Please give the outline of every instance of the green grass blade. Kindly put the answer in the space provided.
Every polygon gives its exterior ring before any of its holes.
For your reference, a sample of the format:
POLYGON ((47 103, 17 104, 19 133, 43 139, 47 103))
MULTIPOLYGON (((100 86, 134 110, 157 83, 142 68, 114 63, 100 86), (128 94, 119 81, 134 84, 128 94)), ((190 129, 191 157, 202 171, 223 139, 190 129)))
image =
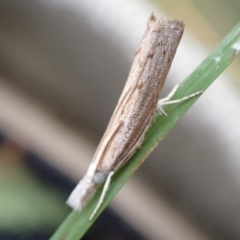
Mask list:
MULTIPOLYGON (((142 146, 125 166, 114 175, 109 189, 103 203, 95 217, 96 218, 105 208, 116 194, 142 163, 150 153, 167 134, 173 127, 184 113, 188 110, 198 97, 194 98, 181 103, 167 106, 163 109, 167 112, 168 117, 155 115, 155 120, 146 135, 145 140, 142 146)), ((174 100, 201 90, 206 90, 210 85, 224 70, 234 59, 240 50, 240 22, 225 38, 191 75, 182 83, 174 96, 174 100)), ((93 211, 99 199, 102 188, 100 188, 89 204, 85 207, 81 213, 73 212, 67 218, 52 237, 51 240, 78 240, 82 237, 92 224, 95 221, 88 221, 89 217, 93 211)))

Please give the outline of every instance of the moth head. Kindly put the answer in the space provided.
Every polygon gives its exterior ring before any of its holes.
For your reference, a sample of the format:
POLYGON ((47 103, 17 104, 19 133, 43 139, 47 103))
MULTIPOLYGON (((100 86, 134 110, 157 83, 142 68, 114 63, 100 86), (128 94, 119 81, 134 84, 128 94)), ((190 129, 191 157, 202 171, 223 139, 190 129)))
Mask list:
POLYGON ((101 172, 96 172, 93 177, 93 179, 94 183, 99 185, 105 182, 107 177, 106 174, 105 174, 101 172))

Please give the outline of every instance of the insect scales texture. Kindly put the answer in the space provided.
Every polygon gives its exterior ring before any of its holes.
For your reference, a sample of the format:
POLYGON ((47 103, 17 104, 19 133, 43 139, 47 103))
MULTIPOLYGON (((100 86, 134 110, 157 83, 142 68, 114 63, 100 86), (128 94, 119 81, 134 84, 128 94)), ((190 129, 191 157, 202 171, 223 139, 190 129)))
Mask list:
MULTIPOLYGON (((76 187, 70 196, 67 202, 71 207, 77 210, 81 210, 95 192, 98 186, 105 182, 105 185, 109 185, 111 176, 125 163, 127 162, 141 144, 144 138, 144 135, 151 121, 156 110, 159 96, 169 70, 184 29, 184 25, 181 21, 175 20, 159 19, 152 13, 148 20, 146 29, 141 42, 136 52, 134 60, 128 78, 121 96, 104 135, 96 151, 92 161, 85 175, 76 187)), ((102 200, 100 199, 99 206, 102 200)), ((97 205, 96 211, 99 207, 97 205)), ((107 190, 107 188, 103 192, 107 190)))

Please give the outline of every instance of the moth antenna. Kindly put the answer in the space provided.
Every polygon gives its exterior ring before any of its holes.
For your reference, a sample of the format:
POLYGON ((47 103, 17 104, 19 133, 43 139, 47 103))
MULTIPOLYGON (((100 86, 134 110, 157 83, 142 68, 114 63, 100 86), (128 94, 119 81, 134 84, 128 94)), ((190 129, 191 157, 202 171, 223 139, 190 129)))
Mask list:
POLYGON ((115 172, 113 171, 111 171, 107 177, 106 182, 105 182, 103 190, 97 205, 94 210, 89 219, 90 220, 92 220, 95 215, 99 209, 103 201, 105 196, 110 184, 111 180, 111 178, 115 172))

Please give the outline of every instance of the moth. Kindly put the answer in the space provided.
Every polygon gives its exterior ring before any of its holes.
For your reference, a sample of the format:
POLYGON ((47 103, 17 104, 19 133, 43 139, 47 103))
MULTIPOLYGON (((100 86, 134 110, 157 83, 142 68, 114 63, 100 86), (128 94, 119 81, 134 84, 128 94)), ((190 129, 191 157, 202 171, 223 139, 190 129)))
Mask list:
POLYGON ((80 211, 91 198, 99 186, 105 182, 103 191, 97 206, 89 219, 92 219, 101 205, 111 180, 112 175, 125 164, 140 146, 144 139, 145 132, 146 132, 156 111, 166 114, 161 107, 164 105, 184 101, 200 93, 198 92, 190 95, 181 99, 170 101, 170 99, 176 90, 176 88, 164 99, 158 100, 161 91, 170 68, 171 64, 180 41, 184 30, 184 26, 183 22, 177 20, 159 19, 152 13, 148 19, 147 26, 139 46, 135 54, 134 60, 126 83, 120 98, 106 130, 92 160, 87 172, 71 194, 66 203, 74 209, 80 211))

